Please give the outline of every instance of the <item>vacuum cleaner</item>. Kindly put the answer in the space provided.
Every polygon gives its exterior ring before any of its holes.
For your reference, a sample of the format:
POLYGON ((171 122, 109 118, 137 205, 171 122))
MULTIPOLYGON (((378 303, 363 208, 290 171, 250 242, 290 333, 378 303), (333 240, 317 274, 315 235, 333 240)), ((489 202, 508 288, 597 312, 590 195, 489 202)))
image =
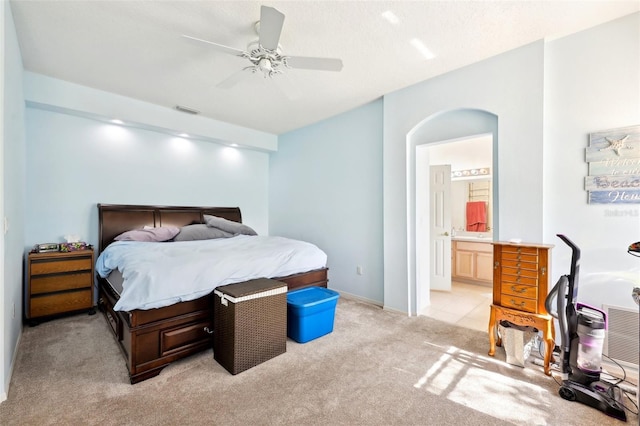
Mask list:
POLYGON ((621 401, 623 397, 622 391, 615 385, 600 380, 602 352, 607 325, 606 313, 594 307, 577 302, 580 249, 564 235, 556 235, 572 249, 570 275, 562 275, 545 300, 546 310, 558 320, 561 337, 560 364, 562 383, 558 394, 563 398, 570 401, 577 401, 597 409, 612 417, 626 421, 626 414, 621 401), (555 299, 556 309, 552 306, 555 299))

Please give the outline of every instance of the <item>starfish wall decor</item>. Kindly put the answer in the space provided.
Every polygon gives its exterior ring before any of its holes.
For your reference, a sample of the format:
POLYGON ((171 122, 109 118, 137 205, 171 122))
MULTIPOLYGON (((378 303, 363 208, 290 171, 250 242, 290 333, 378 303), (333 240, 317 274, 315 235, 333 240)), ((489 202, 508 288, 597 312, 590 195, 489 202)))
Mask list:
POLYGON ((618 156, 620 156, 620 150, 625 149, 633 149, 633 146, 625 145, 625 141, 629 138, 629 134, 620 139, 614 139, 606 137, 605 138, 609 145, 606 147, 599 149, 599 151, 611 150, 615 151, 618 156))

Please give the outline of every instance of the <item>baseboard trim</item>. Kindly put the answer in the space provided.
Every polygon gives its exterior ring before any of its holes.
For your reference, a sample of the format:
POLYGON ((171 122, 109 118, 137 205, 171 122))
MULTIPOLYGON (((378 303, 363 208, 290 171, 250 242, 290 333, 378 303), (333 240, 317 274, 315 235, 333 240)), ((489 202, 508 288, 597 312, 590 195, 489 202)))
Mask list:
POLYGON ((12 377, 16 363, 20 343, 22 336, 23 330, 21 327, 20 333, 17 339, 13 354, 12 360, 10 366, 8 375, 5 379, 5 387, 4 385, 5 392, 0 393, 0 404, 8 398, 9 389, 12 377))

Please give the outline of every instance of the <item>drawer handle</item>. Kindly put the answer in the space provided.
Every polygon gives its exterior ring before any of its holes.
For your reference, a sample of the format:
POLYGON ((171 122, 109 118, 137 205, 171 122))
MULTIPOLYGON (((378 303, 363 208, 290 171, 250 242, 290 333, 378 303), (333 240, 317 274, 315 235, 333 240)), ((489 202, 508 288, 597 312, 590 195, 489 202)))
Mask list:
POLYGON ((524 302, 517 303, 514 299, 511 299, 510 301, 513 306, 522 307, 524 307, 526 303, 524 302))
POLYGON ((512 291, 516 292, 517 293, 522 293, 526 292, 526 288, 523 287, 519 289, 514 286, 511 286, 512 291))
POLYGON ((521 264, 519 261, 516 265, 516 267, 520 268, 521 264))
POLYGON ((519 283, 521 278, 519 275, 516 279, 516 282, 519 283))
POLYGON ((494 264, 494 269, 498 269, 500 264, 498 261, 495 261, 494 264))

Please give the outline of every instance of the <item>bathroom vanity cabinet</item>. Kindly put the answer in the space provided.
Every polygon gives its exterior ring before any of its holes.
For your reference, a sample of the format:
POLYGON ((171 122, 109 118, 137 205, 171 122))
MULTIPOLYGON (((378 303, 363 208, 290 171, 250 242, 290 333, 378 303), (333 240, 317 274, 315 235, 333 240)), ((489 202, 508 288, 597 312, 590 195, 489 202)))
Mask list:
POLYGON ((453 257, 452 278, 457 279, 476 281, 482 283, 492 284, 493 278, 493 247, 491 242, 481 242, 452 240, 453 257))

